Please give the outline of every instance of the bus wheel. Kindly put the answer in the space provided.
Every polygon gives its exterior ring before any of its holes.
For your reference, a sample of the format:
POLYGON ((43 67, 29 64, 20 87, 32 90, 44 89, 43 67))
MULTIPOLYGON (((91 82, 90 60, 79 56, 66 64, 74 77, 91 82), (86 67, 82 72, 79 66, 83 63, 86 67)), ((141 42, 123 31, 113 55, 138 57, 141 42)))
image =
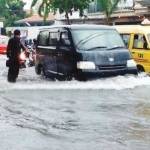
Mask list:
POLYGON ((138 65, 137 68, 139 73, 145 72, 145 71, 143 67, 143 66, 138 65))

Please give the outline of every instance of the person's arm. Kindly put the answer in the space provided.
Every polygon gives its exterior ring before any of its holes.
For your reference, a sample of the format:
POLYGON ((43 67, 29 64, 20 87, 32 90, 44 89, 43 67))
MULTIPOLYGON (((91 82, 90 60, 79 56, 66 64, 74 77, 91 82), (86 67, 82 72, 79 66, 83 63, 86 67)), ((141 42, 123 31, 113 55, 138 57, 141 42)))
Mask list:
POLYGON ((6 54, 8 58, 11 57, 11 40, 9 40, 7 45, 7 49, 5 50, 7 50, 6 54))
POLYGON ((24 51, 28 50, 27 49, 21 41, 20 44, 21 42, 21 47, 23 50, 24 51))
POLYGON ((30 53, 29 52, 28 48, 21 42, 21 47, 26 54, 30 53))

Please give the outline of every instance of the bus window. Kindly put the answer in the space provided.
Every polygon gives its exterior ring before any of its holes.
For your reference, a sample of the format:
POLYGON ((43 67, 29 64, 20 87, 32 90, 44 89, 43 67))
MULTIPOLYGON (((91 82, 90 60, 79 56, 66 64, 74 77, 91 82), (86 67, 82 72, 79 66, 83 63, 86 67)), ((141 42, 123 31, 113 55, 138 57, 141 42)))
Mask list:
POLYGON ((133 48, 140 49, 147 49, 148 47, 148 46, 145 36, 142 34, 136 34, 135 33, 134 38, 133 44, 134 42, 133 47, 133 48))

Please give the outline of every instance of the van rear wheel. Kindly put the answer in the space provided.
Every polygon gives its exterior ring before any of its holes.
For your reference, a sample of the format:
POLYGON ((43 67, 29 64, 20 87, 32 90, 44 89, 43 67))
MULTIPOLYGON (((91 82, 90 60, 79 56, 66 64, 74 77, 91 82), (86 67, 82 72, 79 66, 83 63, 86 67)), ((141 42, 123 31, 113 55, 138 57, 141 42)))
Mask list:
POLYGON ((40 75, 42 71, 41 68, 40 64, 39 66, 38 64, 35 68, 36 74, 40 75))
POLYGON ((44 66, 42 66, 41 69, 41 75, 46 78, 48 78, 48 74, 47 76, 44 66))

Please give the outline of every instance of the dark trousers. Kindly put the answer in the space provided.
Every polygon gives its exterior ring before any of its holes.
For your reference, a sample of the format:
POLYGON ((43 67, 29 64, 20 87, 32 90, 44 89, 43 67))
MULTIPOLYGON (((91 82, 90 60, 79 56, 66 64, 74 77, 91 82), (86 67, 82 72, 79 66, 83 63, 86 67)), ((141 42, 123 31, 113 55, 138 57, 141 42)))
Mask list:
POLYGON ((19 68, 20 64, 19 66, 19 61, 15 59, 12 59, 10 62, 8 73, 8 74, 7 78, 9 82, 16 82, 16 78, 18 77, 19 72, 19 68))

